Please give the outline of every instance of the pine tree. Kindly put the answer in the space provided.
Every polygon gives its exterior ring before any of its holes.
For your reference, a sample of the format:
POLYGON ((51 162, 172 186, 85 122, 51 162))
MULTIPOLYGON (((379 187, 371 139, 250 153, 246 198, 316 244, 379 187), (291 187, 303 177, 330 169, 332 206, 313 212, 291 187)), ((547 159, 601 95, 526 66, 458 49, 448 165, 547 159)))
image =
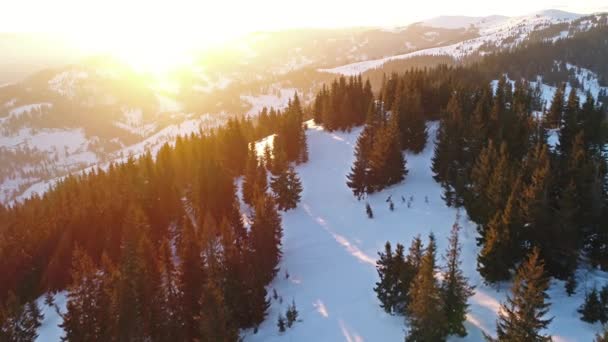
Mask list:
POLYGON ((546 319, 544 318, 548 311, 550 304, 546 301, 548 298, 546 291, 549 286, 549 281, 544 274, 544 265, 539 256, 539 250, 535 247, 527 259, 519 268, 511 290, 511 295, 507 296, 506 303, 502 304, 497 325, 497 339, 487 338, 491 341, 550 341, 551 337, 542 334, 542 330, 546 329, 553 318, 546 319))
POLYGON ((410 289, 410 302, 407 310, 409 315, 410 329, 406 337, 406 341, 410 342, 419 341, 444 341, 446 336, 445 319, 442 300, 439 285, 435 277, 435 259, 433 248, 428 247, 422 259, 420 268, 414 280, 410 289))
POLYGON ((579 116, 580 108, 579 99, 575 88, 573 88, 570 93, 566 104, 564 108, 563 117, 563 123, 561 128, 559 131, 559 146, 560 155, 563 160, 568 160, 575 136, 577 135, 580 130, 580 123, 579 116))
POLYGON ((286 324, 285 319, 281 313, 280 312, 278 318, 277 322, 277 326, 279 330, 279 332, 285 332, 286 328, 286 324))
POLYGON ((300 131, 299 137, 300 149, 300 153, 297 162, 300 163, 304 163, 308 162, 309 158, 307 139, 306 135, 306 131, 307 127, 306 124, 302 124, 301 133, 300 131))
POLYGON ((571 296, 576 293, 576 289, 577 283, 576 278, 574 274, 571 274, 566 280, 565 285, 565 289, 568 296, 571 296))
POLYGON ((293 324, 298 320, 298 316, 299 314, 296 307, 295 302, 295 300, 292 300, 292 302, 288 307, 286 314, 287 323, 287 327, 292 327, 293 324))
POLYGON ((468 298, 472 296, 474 287, 469 285, 466 277, 462 274, 460 257, 461 247, 459 241, 459 233, 460 227, 456 221, 453 226, 449 240, 449 247, 445 257, 447 264, 441 288, 443 305, 446 319, 446 323, 447 335, 455 334, 461 337, 465 337, 467 333, 463 324, 466 319, 468 304, 467 305, 468 298))
POLYGON ((406 162, 402 153, 400 145, 400 139, 398 122, 398 118, 393 114, 387 125, 380 129, 375 138, 370 154, 369 162, 370 167, 369 176, 369 191, 373 192, 381 190, 388 186, 401 182, 407 176, 406 162))
POLYGON ((281 218, 278 213, 273 198, 268 195, 259 198, 255 208, 255 212, 252 219, 252 224, 250 230, 250 248, 252 255, 250 261, 252 266, 260 279, 260 284, 265 285, 273 279, 277 272, 277 268, 281 255, 281 241, 283 232, 281 224, 281 218))
POLYGON ((196 317, 200 310, 200 295, 202 287, 205 282, 205 271, 203 267, 204 262, 201 251, 200 236, 195 230, 188 216, 184 217, 184 224, 182 228, 179 250, 180 261, 177 271, 177 283, 179 310, 178 316, 181 332, 186 340, 190 340, 198 337, 200 330, 196 317))
POLYGON ((35 301, 33 301, 20 305, 15 295, 10 292, 6 301, 6 307, 0 307, 0 341, 4 341, 8 342, 15 341, 35 341, 38 336, 38 330, 44 317, 35 301))
POLYGON ((390 242, 386 241, 384 253, 378 252, 379 258, 376 263, 376 268, 379 278, 379 282, 376 282, 374 289, 380 302, 380 306, 388 313, 392 313, 397 303, 397 298, 395 298, 395 287, 396 289, 398 279, 395 270, 392 250, 390 242))
POLYGON ((295 171, 291 165, 289 165, 282 170, 280 170, 278 175, 272 178, 271 187, 275 195, 276 202, 279 209, 285 211, 295 208, 300 200, 300 195, 302 191, 302 187, 301 182, 295 171))
POLYGON ((418 234, 412 241, 408 251, 408 255, 406 259, 408 263, 412 266, 415 273, 417 273, 420 268, 422 262, 423 252, 423 247, 422 240, 418 234))
POLYGON ((565 84, 561 84, 563 85, 558 86, 556 91, 552 100, 551 106, 547 114, 546 121, 550 127, 554 128, 558 128, 561 126, 564 109, 564 100, 565 84))
POLYGON ((477 269, 484 279, 489 283, 493 283, 509 279, 510 275, 509 270, 510 264, 507 260, 508 249, 511 244, 510 236, 508 234, 508 230, 504 227, 508 224, 509 216, 502 213, 497 213, 489 223, 486 229, 485 241, 482 249, 477 259, 477 269))
POLYGON ((366 127, 359 136, 355 148, 355 160, 351 168, 351 172, 347 175, 347 186, 352 190, 355 197, 359 200, 361 200, 367 192, 369 179, 368 177, 369 169, 369 165, 368 156, 371 144, 371 128, 366 127))
POLYGON ((237 341, 239 337, 238 330, 234 325, 224 301, 224 294, 214 278, 220 276, 219 275, 213 275, 208 278, 201 295, 200 303, 201 311, 198 315, 199 319, 201 341, 237 341))
POLYGON ((258 171, 258 162, 255 149, 251 143, 248 153, 242 185, 242 193, 243 201, 251 206, 254 201, 254 192, 258 171))
POLYGON ((599 321, 602 315, 603 308, 599 298, 598 292, 596 288, 593 288, 590 292, 586 294, 584 302, 578 310, 581 315, 581 320, 586 322, 593 323, 599 321))
POLYGON ((396 276, 396 286, 394 287, 395 307, 394 311, 402 314, 406 314, 410 301, 409 293, 413 280, 416 276, 417 270, 405 257, 404 246, 400 244, 397 244, 393 258, 393 265, 394 273, 396 276))

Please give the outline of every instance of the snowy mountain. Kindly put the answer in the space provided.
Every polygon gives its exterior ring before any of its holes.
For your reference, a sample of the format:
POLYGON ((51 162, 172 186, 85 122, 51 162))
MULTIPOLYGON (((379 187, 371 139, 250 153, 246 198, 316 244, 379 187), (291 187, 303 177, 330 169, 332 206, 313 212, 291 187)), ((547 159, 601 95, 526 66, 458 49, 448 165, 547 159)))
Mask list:
MULTIPOLYGON (((176 136, 220 125, 230 116, 255 115, 264 107, 283 108, 296 91, 307 104, 322 84, 332 81, 336 74, 352 75, 381 68, 391 61, 407 61, 415 57, 421 60, 415 66, 431 66, 437 62, 428 56, 445 56, 445 60, 462 61, 475 60, 487 53, 511 47, 531 39, 550 40, 562 39, 595 26, 600 16, 582 17, 578 14, 548 10, 521 17, 490 16, 486 17, 438 17, 404 27, 307 30, 255 33, 209 52, 187 69, 164 78, 138 73, 128 66, 107 58, 91 58, 66 66, 42 70, 20 81, 0 87, 0 160, 4 166, 0 169, 0 203, 22 198, 47 187, 52 180, 65 175, 155 149, 176 136)), ((601 90, 602 76, 589 69, 584 80, 600 82, 593 88, 601 90)))
POLYGON ((528 39, 533 32, 539 32, 550 27, 561 27, 558 32, 544 39, 560 39, 568 37, 572 33, 579 30, 587 30, 593 26, 589 21, 576 21, 583 16, 577 14, 555 10, 546 10, 525 16, 515 17, 494 16, 484 17, 439 17, 418 23, 413 25, 419 25, 437 28, 464 29, 475 32, 477 36, 459 42, 426 49, 421 49, 408 53, 343 65, 338 67, 319 70, 323 72, 348 75, 353 75, 362 73, 368 70, 378 68, 390 61, 406 59, 418 56, 448 56, 456 60, 461 60, 468 57, 486 54, 498 50, 504 50, 517 45, 528 39))

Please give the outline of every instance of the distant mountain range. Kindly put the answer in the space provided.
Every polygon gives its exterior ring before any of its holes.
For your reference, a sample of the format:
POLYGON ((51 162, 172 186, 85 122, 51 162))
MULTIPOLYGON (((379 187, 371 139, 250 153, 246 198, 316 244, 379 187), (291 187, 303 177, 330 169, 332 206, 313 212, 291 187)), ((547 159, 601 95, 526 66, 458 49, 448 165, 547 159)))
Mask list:
MULTIPOLYGON (((441 16, 403 27, 293 30, 252 34, 201 55, 191 67, 164 79, 137 72, 129 66, 106 57, 88 58, 74 46, 50 36, 0 34, 0 77, 10 74, 13 82, 0 87, 0 201, 6 202, 43 191, 59 177, 158 148, 165 142, 172 142, 176 136, 215 127, 234 115, 255 115, 264 107, 283 108, 295 91, 307 103, 324 83, 329 82, 339 75, 354 75, 362 73, 368 78, 373 71, 389 72, 415 66, 431 66, 440 62, 452 64, 476 60, 488 54, 512 48, 525 42, 540 41, 555 41, 568 38, 596 27, 607 16, 597 15, 586 16, 555 10, 547 10, 520 17, 490 16, 485 17, 441 16), (13 49, 17 42, 28 48, 13 49)), ((587 70, 585 75, 594 75, 595 70, 587 70)))

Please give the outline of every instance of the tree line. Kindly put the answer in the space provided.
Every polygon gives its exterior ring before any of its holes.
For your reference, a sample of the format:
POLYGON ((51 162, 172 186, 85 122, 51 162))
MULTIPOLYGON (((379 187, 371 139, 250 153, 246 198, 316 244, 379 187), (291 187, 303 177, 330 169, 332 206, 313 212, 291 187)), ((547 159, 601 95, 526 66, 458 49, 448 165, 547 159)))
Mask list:
POLYGON ((284 111, 264 110, 257 122, 247 118, 230 120, 225 126, 215 130, 178 138, 173 145, 165 144, 153 158, 151 153, 84 174, 71 176, 60 181, 44 194, 7 207, 0 206, 0 273, 8 275, 0 285, 0 330, 3 336, 29 336, 24 340, 33 340, 42 318, 33 300, 43 293, 67 290, 67 312, 63 314, 64 340, 110 341, 115 340, 210 340, 237 341, 240 329, 255 328, 264 320, 269 303, 265 287, 275 276, 281 255, 282 224, 278 210, 293 208, 299 200, 301 185, 291 163, 301 163, 308 159, 301 104, 296 94, 284 111), (258 191, 248 197, 250 225, 243 222, 235 179, 247 173, 253 143, 269 133, 275 133, 274 147, 264 165, 256 168, 256 179, 267 181, 268 168, 273 164, 272 191, 258 191))

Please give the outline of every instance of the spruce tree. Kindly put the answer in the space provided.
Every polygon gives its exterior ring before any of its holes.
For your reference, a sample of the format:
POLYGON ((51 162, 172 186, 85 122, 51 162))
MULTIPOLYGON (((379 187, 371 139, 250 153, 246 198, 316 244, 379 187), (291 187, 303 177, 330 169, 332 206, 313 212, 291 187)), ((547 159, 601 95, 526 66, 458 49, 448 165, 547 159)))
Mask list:
POLYGON ((581 320, 590 323, 594 323, 598 321, 602 318, 604 309, 599 297, 597 289, 594 287, 590 292, 586 294, 584 302, 578 310, 581 315, 581 320))
POLYGON ((271 187, 275 195, 277 206, 280 210, 286 211, 295 208, 300 200, 300 195, 302 191, 302 187, 301 182, 294 169, 290 164, 282 170, 280 170, 278 175, 272 178, 271 187))
POLYGON ((395 289, 397 285, 397 275, 395 271, 392 248, 390 242, 386 241, 384 253, 378 252, 379 257, 376 263, 376 269, 378 274, 379 280, 374 288, 375 291, 380 302, 380 306, 388 313, 392 313, 396 305, 397 298, 395 298, 395 289))
POLYGON ((487 338, 491 341, 550 341, 551 337, 542 334, 542 330, 546 329, 553 318, 544 318, 549 310, 550 303, 547 302, 548 297, 546 291, 549 286, 549 279, 545 277, 544 264, 540 258, 540 254, 538 249, 534 248, 527 259, 519 268, 511 290, 511 294, 507 296, 506 303, 502 304, 497 325, 497 339, 487 338))
POLYGON ((250 144, 250 148, 248 149, 248 153, 242 185, 242 197, 244 202, 250 205, 253 205, 255 186, 257 177, 258 169, 258 162, 256 152, 253 144, 250 144))
POLYGON ((368 180, 369 166, 368 156, 371 143, 371 130, 366 127, 358 137, 354 152, 355 160, 350 172, 347 176, 347 186, 352 190, 355 197, 359 200, 361 200, 367 192, 369 179, 368 180))
POLYGON ((298 320, 298 316, 299 314, 296 307, 295 302, 295 300, 292 300, 292 302, 288 307, 288 309, 286 313, 287 325, 288 327, 292 327, 293 324, 298 320))
POLYGON ((0 307, 0 341, 12 342, 13 341, 22 341, 27 342, 36 340, 38 336, 38 330, 44 317, 39 308, 37 303, 33 301, 20 305, 16 296, 11 292, 9 292, 5 307, 0 307))
POLYGON ((468 284, 468 279, 462 274, 460 257, 461 249, 459 238, 459 233, 460 227, 456 221, 453 226, 449 240, 449 246, 446 254, 444 258, 447 262, 441 289, 443 305, 446 319, 446 333, 450 335, 453 334, 463 337, 467 334, 466 330, 463 324, 466 319, 468 308, 467 300, 473 295, 474 287, 468 284))
POLYGON ((283 313, 279 313, 278 319, 277 322, 277 326, 279 330, 279 332, 285 332, 286 328, 286 324, 285 319, 282 314, 283 313))
POLYGON ((372 219, 374 216, 372 209, 369 203, 366 203, 366 213, 368 217, 368 218, 372 219))
POLYGON ((560 128, 562 121, 564 109, 564 102, 565 84, 561 84, 563 85, 558 86, 553 98, 551 104, 550 108, 547 114, 546 121, 551 128, 560 128))
POLYGON ((387 125, 380 129, 375 138, 370 154, 369 191, 373 192, 381 190, 388 186, 401 182, 407 176, 406 162, 402 153, 400 145, 400 141, 398 119, 395 115, 392 115, 387 125))
POLYGON ((438 283, 435 277, 435 256, 432 248, 428 247, 422 259, 420 268, 410 288, 410 302, 407 310, 409 315, 410 329, 405 340, 409 342, 428 341, 444 341, 446 336, 445 321, 441 291, 438 283))
POLYGON ((282 254, 281 249, 281 241, 283 232, 281 224, 281 218, 277 211, 275 203, 271 196, 266 195, 261 197, 257 200, 250 230, 250 248, 252 255, 250 259, 251 264, 257 275, 261 279, 260 284, 265 285, 273 279, 277 272, 277 267, 282 254))

